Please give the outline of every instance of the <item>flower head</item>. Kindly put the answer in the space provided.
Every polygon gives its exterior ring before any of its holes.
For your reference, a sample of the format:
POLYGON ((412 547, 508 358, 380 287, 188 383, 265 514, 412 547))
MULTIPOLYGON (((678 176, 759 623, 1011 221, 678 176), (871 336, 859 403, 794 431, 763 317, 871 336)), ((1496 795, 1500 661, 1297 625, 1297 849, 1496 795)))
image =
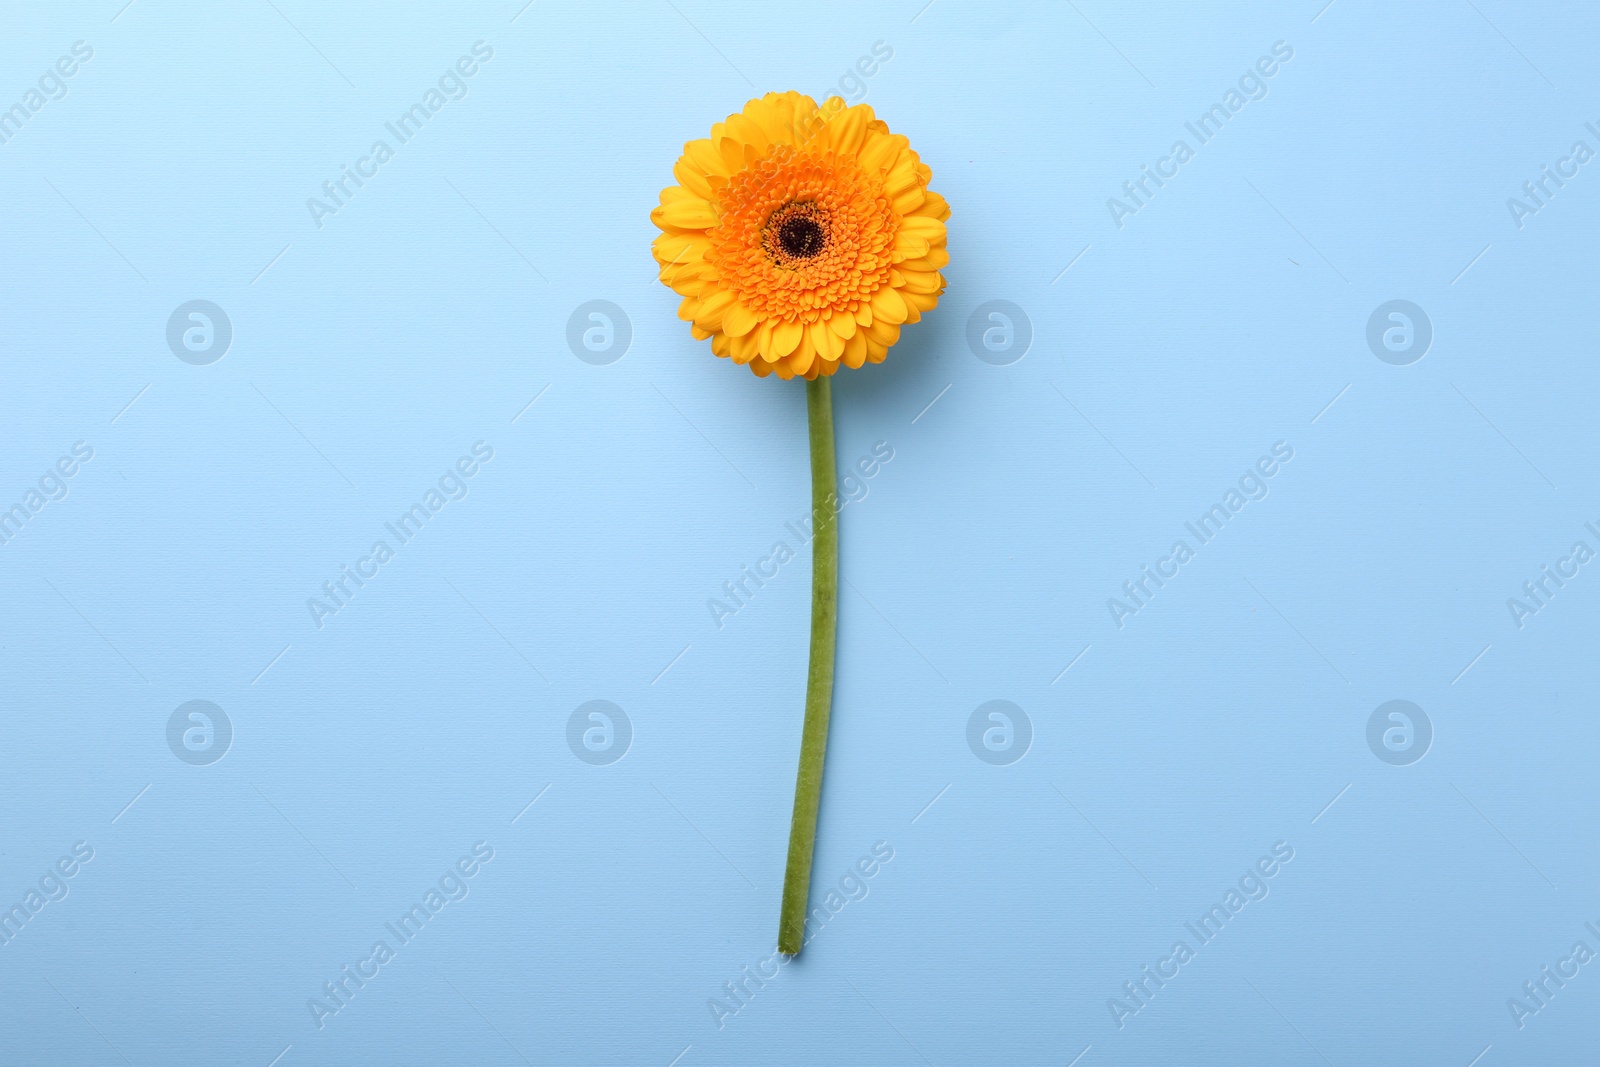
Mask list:
POLYGON ((815 378, 883 359, 905 323, 916 323, 943 293, 948 204, 927 188, 931 175, 903 135, 894 135, 866 104, 847 106, 836 96, 819 107, 811 97, 789 92, 768 94, 712 128, 710 138, 689 142, 673 170, 679 184, 665 188, 650 218, 663 232, 652 245, 662 282, 684 297, 679 312, 697 339, 710 338, 714 354, 748 366, 759 376, 815 378))

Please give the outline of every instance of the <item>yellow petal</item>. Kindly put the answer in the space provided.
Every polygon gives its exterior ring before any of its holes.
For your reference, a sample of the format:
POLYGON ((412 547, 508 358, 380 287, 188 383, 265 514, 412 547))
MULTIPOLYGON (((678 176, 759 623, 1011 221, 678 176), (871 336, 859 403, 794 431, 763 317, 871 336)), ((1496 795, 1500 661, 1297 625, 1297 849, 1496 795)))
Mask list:
POLYGON ((731 173, 738 173, 759 157, 759 153, 744 137, 730 133, 727 128, 727 124, 718 123, 713 139, 718 151, 731 173))
POLYGON ((930 249, 926 256, 901 262, 899 266, 902 271, 910 270, 916 271, 938 270, 949 264, 949 255, 947 249, 943 248, 930 249))
POLYGON ((726 134, 756 148, 763 153, 768 146, 769 142, 761 126, 743 113, 730 115, 725 125, 726 134))
POLYGON ((697 279, 710 279, 715 277, 715 270, 702 259, 697 258, 679 263, 665 263, 661 268, 660 273, 664 280, 668 278, 697 279))
POLYGON ((895 251, 901 262, 907 259, 927 257, 931 250, 930 244, 926 239, 903 231, 896 234, 895 243, 895 251))
POLYGON ((663 268, 660 273, 661 281, 683 296, 699 296, 715 276, 702 263, 691 266, 668 268, 663 268))
POLYGON ((803 335, 795 350, 788 358, 788 366, 793 374, 804 375, 809 371, 817 357, 817 353, 808 336, 803 335))
POLYGON ((846 342, 842 360, 847 367, 854 369, 860 368, 866 360, 868 345, 866 332, 858 332, 846 342))
POLYGON ((908 154, 902 156, 884 179, 884 190, 892 197, 897 196, 909 188, 921 184, 921 179, 914 162, 914 156, 908 154))
POLYGON ((893 345, 900 338, 901 326, 880 322, 873 325, 866 333, 869 343, 869 347, 873 345, 880 345, 885 348, 893 345))
POLYGON ((909 145, 909 140, 902 135, 881 135, 868 137, 858 158, 858 163, 866 173, 880 173, 893 167, 902 150, 909 145))
POLYGON ((716 150, 711 139, 700 139, 684 144, 684 158, 697 170, 709 177, 715 176, 729 177, 732 173, 725 165, 720 154, 716 150))
POLYGON ((799 94, 793 92, 786 94, 770 94, 758 101, 752 101, 746 106, 745 115, 759 126, 770 144, 794 144, 794 127, 796 110, 799 94))
POLYGON ((771 347, 763 349, 769 354, 776 356, 786 356, 793 352, 799 344, 804 332, 803 324, 797 321, 779 323, 773 327, 771 347))
POLYGON ((847 108, 829 123, 829 141, 835 152, 842 156, 855 156, 859 151, 867 132, 867 126, 873 117, 871 108, 863 104, 847 108))
POLYGON ((945 240, 947 236, 945 225, 942 221, 924 216, 906 216, 900 220, 898 233, 919 238, 932 244, 945 240))
POLYGON ((736 301, 727 311, 724 317, 722 329, 731 336, 741 337, 751 333, 759 323, 759 318, 742 303, 736 301))
POLYGON ((718 219, 709 202, 702 198, 690 198, 663 205, 652 211, 652 220, 660 227, 681 230, 702 230, 711 228, 717 225, 718 219))
POLYGON ((847 340, 857 333, 857 324, 855 318, 848 313, 840 312, 834 314, 827 320, 832 331, 847 340))
POLYGON ((730 337, 730 350, 733 361, 742 364, 752 362, 759 350, 755 333, 751 332, 741 336, 730 337))
POLYGON ((891 203, 895 211, 903 215, 908 215, 920 208, 924 201, 924 188, 920 183, 905 190, 894 197, 891 203))
POLYGON ((705 251, 709 249, 709 243, 701 230, 687 233, 663 233, 652 243, 653 255, 662 266, 674 266, 687 263, 702 258, 705 251))
POLYGON ((923 205, 917 210, 917 214, 934 218, 940 221, 946 221, 950 216, 950 209, 948 204, 940 194, 925 190, 925 197, 923 205))
POLYGON ((830 327, 827 321, 819 319, 808 326, 809 339, 820 357, 826 360, 837 361, 842 354, 845 342, 830 327))
POLYGON ((714 289, 703 300, 694 317, 696 325, 709 330, 720 329, 724 313, 735 303, 736 297, 729 289, 714 289))
POLYGON ((682 187, 697 197, 708 198, 712 195, 711 187, 704 174, 694 167, 686 159, 681 159, 674 165, 673 172, 682 187))
POLYGON ((815 147, 826 149, 830 147, 829 130, 830 124, 838 119, 845 111, 847 106, 842 98, 834 95, 823 100, 814 114, 805 117, 798 132, 799 136, 798 141, 802 145, 815 143, 815 147))
POLYGON ((906 304, 894 288, 885 287, 880 289, 872 296, 872 307, 875 323, 898 324, 906 320, 908 313, 906 304))

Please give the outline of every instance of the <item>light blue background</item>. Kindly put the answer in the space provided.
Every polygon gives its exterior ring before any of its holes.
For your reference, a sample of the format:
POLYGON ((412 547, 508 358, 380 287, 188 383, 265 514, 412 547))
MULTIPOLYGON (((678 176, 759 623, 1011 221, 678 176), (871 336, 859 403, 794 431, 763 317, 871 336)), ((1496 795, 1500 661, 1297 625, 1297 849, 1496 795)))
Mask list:
POLYGON ((1600 521, 1595 299, 1600 163, 1590 163, 1519 230, 1505 202, 1600 122, 1599 16, 1556 3, 990 4, 967 0, 769 5, 702 0, 411 5, 101 0, 9 6, 0 47, 0 106, 10 106, 80 39, 95 55, 0 151, 3 359, 0 506, 10 507, 78 440, 95 455, 0 553, 1 906, 10 906, 80 839, 96 855, 0 954, 0 1061, 9 1064, 1161 1064, 1551 1064, 1595 1053, 1600 961, 1590 964, 1519 1030, 1505 1002, 1600 923, 1595 836, 1596 564, 1518 629, 1505 603, 1600 521), (817 896, 881 840, 895 855, 803 953, 720 1027, 707 1002, 772 951, 801 719, 810 559, 805 553, 717 629, 706 604, 809 508, 802 388, 739 371, 690 338, 650 260, 648 214, 682 144, 768 89, 825 92, 880 40, 893 50, 864 96, 922 155, 951 206, 949 292, 882 364, 834 380, 841 464, 887 440, 895 454, 843 515, 839 675, 814 878, 817 896), (480 439, 495 458, 335 616, 315 627, 306 604, 480 439), (1105 606, 1279 440, 1295 459, 1120 630, 1105 606), (322 1029, 305 1006, 479 840, 495 858, 322 1029), (1280 40, 1295 50, 1266 88, 1120 229, 1105 205, 1280 40), (321 229, 305 206, 480 39, 494 58, 321 229), (1280 840, 1295 858, 1122 1029, 1107 1006, 1280 840), (1425 759, 1392 767, 1367 748, 1367 717, 1391 698, 1417 702, 1436 732, 1425 759), (621 762, 591 767, 567 748, 567 717, 596 697, 624 708, 635 734, 621 762), (236 733, 225 759, 192 767, 167 748, 167 718, 195 698, 223 707, 236 733), (1420 362, 1393 367, 1366 346, 1367 317, 1391 298, 1421 305, 1435 334, 1420 362), (1025 308, 1033 347, 1007 367, 979 361, 964 341, 968 315, 992 298, 1025 308), (235 336, 221 361, 194 367, 167 348, 167 317, 194 298, 225 308, 235 336), (567 349, 568 315, 593 298, 625 308, 634 338, 620 362, 595 367, 567 349), (1032 750, 1008 767, 980 762, 965 741, 974 708, 1014 700, 1033 723, 1032 750))

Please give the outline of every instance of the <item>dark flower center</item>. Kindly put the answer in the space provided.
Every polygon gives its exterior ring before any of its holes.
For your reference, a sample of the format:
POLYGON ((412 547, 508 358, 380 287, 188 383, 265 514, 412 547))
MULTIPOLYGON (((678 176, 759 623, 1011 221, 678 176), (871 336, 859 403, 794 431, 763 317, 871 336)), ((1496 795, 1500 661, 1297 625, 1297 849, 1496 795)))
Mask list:
POLYGON ((784 253, 791 257, 799 259, 810 259, 821 253, 826 242, 826 235, 822 226, 813 218, 803 215, 796 215, 787 219, 780 225, 777 235, 777 243, 784 253))

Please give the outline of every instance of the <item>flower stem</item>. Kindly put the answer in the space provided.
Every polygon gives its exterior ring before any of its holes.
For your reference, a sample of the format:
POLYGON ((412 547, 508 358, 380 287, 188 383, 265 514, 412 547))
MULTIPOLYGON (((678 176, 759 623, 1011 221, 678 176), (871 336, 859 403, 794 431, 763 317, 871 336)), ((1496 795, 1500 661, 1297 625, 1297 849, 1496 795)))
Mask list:
POLYGON ((783 954, 798 955, 803 944, 812 863, 827 741, 835 661, 838 588, 838 558, 837 479, 830 383, 828 377, 820 376, 806 384, 814 522, 811 637, 809 666, 803 729, 780 918, 778 948, 783 954))

